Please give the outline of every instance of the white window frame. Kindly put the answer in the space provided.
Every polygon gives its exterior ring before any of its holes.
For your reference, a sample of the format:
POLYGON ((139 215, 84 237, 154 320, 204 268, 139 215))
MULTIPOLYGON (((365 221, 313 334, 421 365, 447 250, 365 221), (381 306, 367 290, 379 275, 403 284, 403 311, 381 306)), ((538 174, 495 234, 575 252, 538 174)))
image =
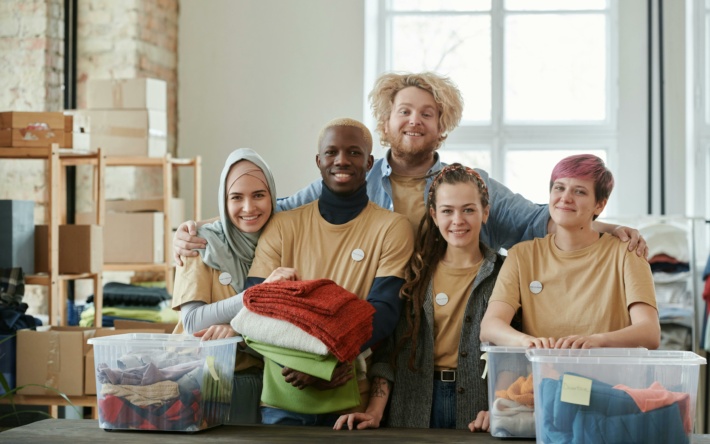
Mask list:
MULTIPOLYGON (((617 171, 618 161, 617 141, 618 137, 617 125, 619 64, 618 55, 618 1, 609 0, 607 10, 575 11, 504 11, 504 1, 491 0, 491 11, 469 13, 491 15, 491 57, 492 83, 491 124, 462 124, 450 134, 441 150, 472 150, 482 146, 490 147, 491 161, 491 176, 505 184, 505 158, 508 150, 574 149, 587 147, 606 150, 608 164, 612 171, 617 171), (505 124, 503 120, 504 112, 503 76, 504 72, 504 29, 505 19, 508 14, 520 14, 531 15, 548 13, 571 14, 606 14, 607 64, 607 90, 606 117, 605 121, 558 123, 534 122, 527 123, 505 124)), ((387 0, 366 0, 366 46, 365 79, 367 93, 378 74, 392 70, 388 54, 391 16, 396 14, 387 10, 387 0)), ((607 209, 610 215, 616 213, 618 199, 612 199, 607 209)), ((367 122, 371 127, 376 126, 365 99, 367 122)), ((423 11, 426 15, 452 14, 448 12, 423 11)), ((540 172, 547 175, 551 172, 540 172)))

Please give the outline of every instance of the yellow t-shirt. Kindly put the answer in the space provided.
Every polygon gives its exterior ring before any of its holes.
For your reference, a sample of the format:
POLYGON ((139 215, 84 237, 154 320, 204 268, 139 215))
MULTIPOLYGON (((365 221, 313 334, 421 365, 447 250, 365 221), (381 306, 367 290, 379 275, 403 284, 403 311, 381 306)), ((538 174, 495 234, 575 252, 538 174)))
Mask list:
POLYGON ((439 262, 433 276, 432 288, 434 315, 434 366, 439 369, 457 369, 458 356, 463 317, 472 287, 474 281, 482 263, 480 260, 474 267, 462 268, 453 268, 439 262), (447 297, 437 296, 441 294, 447 297), (446 301, 443 305, 439 303, 446 301))
POLYGON ((362 299, 366 298, 376 277, 393 276, 403 278, 405 266, 411 255, 413 246, 413 235, 406 220, 403 216, 384 209, 371 202, 356 218, 344 224, 334 225, 324 220, 318 210, 318 200, 298 208, 277 213, 265 228, 258 243, 249 276, 267 278, 276 267, 291 267, 296 269, 302 280, 326 278, 352 292, 362 299))
POLYGON ((389 176, 392 189, 393 211, 399 214, 406 216, 413 228, 413 233, 416 233, 418 227, 425 212, 424 194, 426 182, 421 176, 404 176, 392 173, 389 176))
MULTIPOLYGON (((230 284, 224 285, 218 281, 221 272, 205 264, 200 256, 195 257, 182 257, 183 267, 176 267, 175 279, 172 300, 173 309, 179 311, 182 304, 189 302, 203 302, 208 304, 224 300, 237 294, 230 284)), ((238 353, 234 370, 241 370, 251 367, 263 368, 263 362, 259 359, 246 353, 238 353)), ((180 319, 173 333, 178 335, 185 330, 180 319)))
POLYGON ((589 247, 575 251, 562 251, 554 245, 554 233, 543 238, 520 243, 511 248, 498 276, 490 301, 503 301, 517 311, 522 306, 523 332, 535 337, 562 337, 570 335, 586 335, 616 331, 631 325, 628 307, 637 302, 642 302, 656 308, 656 298, 650 267, 646 260, 627 250, 627 244, 606 233, 589 247))

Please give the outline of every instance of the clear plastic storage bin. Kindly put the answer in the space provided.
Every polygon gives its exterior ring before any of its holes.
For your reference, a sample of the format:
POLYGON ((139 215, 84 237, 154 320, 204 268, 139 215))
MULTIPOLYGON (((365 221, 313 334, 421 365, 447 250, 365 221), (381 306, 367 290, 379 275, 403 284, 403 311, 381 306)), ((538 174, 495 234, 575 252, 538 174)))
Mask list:
POLYGON ((240 337, 206 341, 188 335, 150 334, 135 333, 88 339, 94 348, 99 426, 107 430, 133 429, 144 430, 192 432, 223 424, 229 416, 237 342, 242 341, 240 337))
POLYGON ((706 363, 705 359, 691 352, 681 351, 652 351, 641 349, 602 349, 574 350, 530 349, 526 351, 527 358, 532 362, 535 400, 536 437, 538 443, 618 442, 631 443, 688 443, 693 432, 700 365, 706 363))
POLYGON ((487 370, 490 432, 492 436, 502 438, 520 437, 527 438, 535 438, 534 400, 533 395, 532 370, 531 365, 526 357, 526 347, 511 347, 495 346, 488 343, 483 343, 480 350, 487 353, 488 371, 487 370))

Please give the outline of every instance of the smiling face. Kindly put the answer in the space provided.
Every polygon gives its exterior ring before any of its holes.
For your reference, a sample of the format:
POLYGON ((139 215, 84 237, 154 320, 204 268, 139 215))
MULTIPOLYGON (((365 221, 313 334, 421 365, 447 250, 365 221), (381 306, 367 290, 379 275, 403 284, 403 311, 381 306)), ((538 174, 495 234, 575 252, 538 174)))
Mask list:
POLYGON ((603 210, 607 201, 606 199, 596 202, 594 190, 594 181, 590 179, 570 178, 558 178, 553 184, 550 191, 549 210, 552 219, 558 226, 570 229, 589 228, 596 214, 597 217, 603 210))
POLYGON ((362 129, 352 126, 334 126, 325 130, 316 158, 316 162, 326 186, 332 191, 338 194, 348 195, 359 189, 366 181, 366 176, 375 161, 370 153, 370 145, 364 140, 362 129))
POLYGON ((460 182, 455 184, 441 183, 436 190, 436 208, 430 208, 430 214, 438 228, 440 233, 450 248, 469 248, 477 245, 482 225, 487 221, 489 213, 489 206, 482 207, 480 193, 477 187, 471 182, 460 182))
POLYGON ((252 163, 245 160, 232 165, 226 180, 226 208, 231 222, 241 231, 247 233, 258 232, 267 222, 272 212, 272 199, 262 171, 252 163))
POLYGON ((407 87, 398 92, 395 96, 388 122, 385 128, 385 132, 390 143, 394 156, 402 158, 417 158, 431 156, 437 147, 442 133, 439 128, 439 114, 438 107, 433 95, 426 90, 416 87, 407 87))

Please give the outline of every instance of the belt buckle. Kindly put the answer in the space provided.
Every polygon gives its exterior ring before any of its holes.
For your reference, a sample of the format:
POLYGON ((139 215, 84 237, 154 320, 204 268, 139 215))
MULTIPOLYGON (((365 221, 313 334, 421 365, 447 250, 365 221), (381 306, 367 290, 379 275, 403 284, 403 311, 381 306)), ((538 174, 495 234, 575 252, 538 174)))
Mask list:
POLYGON ((443 382, 455 382, 456 380, 456 372, 453 370, 444 370, 442 371, 441 372, 441 376, 440 380, 443 382))

